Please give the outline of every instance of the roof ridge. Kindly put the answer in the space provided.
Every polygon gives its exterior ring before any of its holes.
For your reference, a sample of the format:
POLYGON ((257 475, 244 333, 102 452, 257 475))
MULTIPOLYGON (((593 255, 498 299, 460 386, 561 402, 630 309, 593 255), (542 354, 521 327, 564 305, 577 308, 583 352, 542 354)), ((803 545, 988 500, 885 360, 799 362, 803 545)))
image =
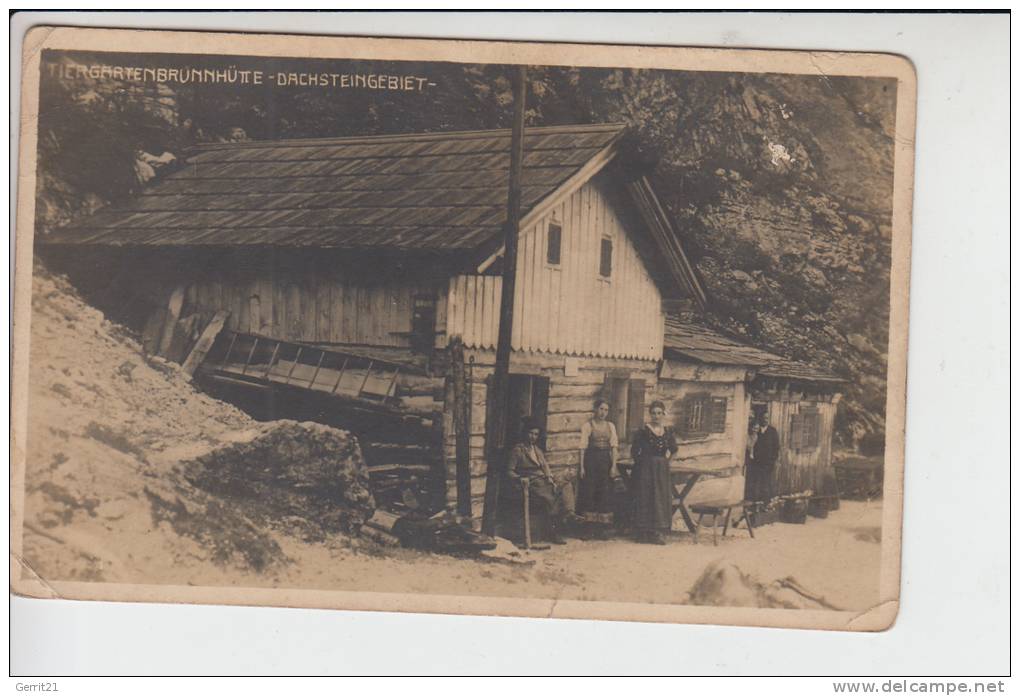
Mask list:
MULTIPOLYGON (((367 144, 381 142, 414 142, 450 139, 470 139, 491 137, 495 134, 510 133, 510 128, 497 129, 425 132, 366 136, 345 136, 244 141, 239 142, 201 143, 187 147, 186 152, 222 149, 235 149, 277 147, 303 147, 327 144, 367 144)), ((608 132, 626 129, 628 124, 621 122, 525 127, 525 135, 539 134, 582 132, 608 132)))

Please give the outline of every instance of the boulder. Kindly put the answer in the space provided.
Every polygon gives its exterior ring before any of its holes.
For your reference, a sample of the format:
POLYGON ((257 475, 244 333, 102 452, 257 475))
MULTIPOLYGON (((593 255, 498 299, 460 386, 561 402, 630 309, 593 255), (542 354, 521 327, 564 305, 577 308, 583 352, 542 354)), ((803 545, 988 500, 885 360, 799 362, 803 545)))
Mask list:
POLYGON ((761 586, 745 574, 733 562, 718 562, 708 565, 690 591, 690 604, 706 606, 725 606, 756 607, 761 606, 761 586))
POLYGON ((806 589, 791 577, 782 578, 766 584, 745 573, 732 562, 720 561, 709 564, 689 592, 689 603, 704 606, 746 607, 823 610, 840 610, 824 598, 806 589))
POLYGON ((251 518, 272 526, 283 527, 309 540, 321 539, 331 534, 356 532, 374 512, 375 503, 370 490, 368 472, 357 439, 348 432, 315 423, 283 420, 270 423, 246 433, 244 438, 221 445, 182 463, 182 473, 191 484, 227 500, 242 503, 251 518))

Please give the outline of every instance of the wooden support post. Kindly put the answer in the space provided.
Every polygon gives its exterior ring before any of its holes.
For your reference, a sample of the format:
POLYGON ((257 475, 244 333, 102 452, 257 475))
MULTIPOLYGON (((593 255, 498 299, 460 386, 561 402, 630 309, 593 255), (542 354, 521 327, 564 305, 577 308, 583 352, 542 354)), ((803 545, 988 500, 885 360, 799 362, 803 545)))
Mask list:
POLYGON ((471 516, 470 432, 469 417, 471 407, 471 395, 466 386, 463 342, 459 336, 452 336, 449 342, 450 354, 450 373, 453 385, 453 415, 455 439, 457 510, 460 515, 471 516))
POLYGON ((185 297, 185 286, 179 286, 172 291, 170 297, 157 352, 159 356, 166 357, 168 351, 173 337, 173 330, 180 316, 182 310, 185 297))
POLYGON ((302 352, 303 347, 299 346, 296 353, 293 361, 287 376, 285 384, 289 385, 294 371, 299 360, 302 352))
POLYGON ((487 430, 486 500, 482 509, 481 531, 491 536, 496 535, 496 517, 500 496, 500 485, 506 465, 506 440, 510 374, 510 339, 513 334, 513 299, 517 276, 517 242, 520 235, 520 179, 524 156, 524 90, 527 79, 527 72, 523 65, 518 65, 513 73, 513 127, 510 132, 510 188, 507 198, 507 220, 504 229, 503 258, 503 287, 500 299, 500 328, 496 348, 496 370, 493 375, 493 400, 492 425, 487 430))
POLYGON ((246 361, 242 369, 242 375, 246 375, 247 370, 258 345, 259 339, 258 337, 255 337, 252 347, 246 359, 246 361))
POLYGON ((332 394, 335 394, 341 383, 347 363, 349 359, 346 355, 339 369, 337 378, 332 390, 331 391, 332 394))
POLYGON ((268 379, 273 366, 276 360, 281 343, 277 341, 274 347, 273 352, 267 365, 267 367, 263 375, 263 379, 268 379))
POLYGON ((359 389, 356 396, 360 396, 368 382, 371 373, 371 369, 373 365, 373 361, 369 360, 366 370, 365 376, 359 389))
POLYGON ((322 363, 326 354, 325 350, 320 351, 320 357, 317 363, 316 368, 311 379, 309 383, 309 388, 313 387, 316 379, 321 369, 322 363))
POLYGON ((394 397, 396 394, 396 389, 395 389, 398 377, 399 377, 400 371, 399 367, 394 370, 394 373, 389 386, 387 388, 386 393, 386 397, 391 397, 391 392, 394 397))
POLYGON ((224 366, 229 366, 229 359, 236 341, 238 333, 235 331, 231 331, 231 339, 223 361, 224 366))
POLYGON ((509 391, 509 369, 513 320, 513 309, 517 264, 517 254, 520 222, 521 178, 524 149, 524 129, 526 70, 522 64, 513 71, 514 111, 511 135, 509 186, 507 205, 507 218, 504 230, 504 254, 498 338, 494 373, 491 385, 493 392, 491 427, 487 427, 487 453, 486 482, 482 529, 484 534, 495 536, 500 484, 506 464, 506 438, 509 391))
POLYGON ((230 315, 230 311, 222 310, 215 314, 213 318, 205 328, 195 346, 183 364, 183 371, 189 377, 193 375, 198 367, 203 362, 230 315))

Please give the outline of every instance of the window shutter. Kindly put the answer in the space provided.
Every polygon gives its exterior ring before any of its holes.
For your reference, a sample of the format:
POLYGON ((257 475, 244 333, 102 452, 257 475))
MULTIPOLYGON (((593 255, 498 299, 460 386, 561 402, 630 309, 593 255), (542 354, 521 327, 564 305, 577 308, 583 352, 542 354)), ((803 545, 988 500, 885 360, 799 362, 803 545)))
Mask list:
POLYGON ((561 225, 552 222, 548 224, 547 239, 547 263, 551 265, 559 265, 561 262, 561 251, 562 229, 561 225))
POLYGON ((546 444, 548 421, 548 405, 550 378, 543 376, 530 376, 531 385, 530 402, 531 417, 541 424, 542 428, 542 434, 540 443, 542 448, 546 449, 546 444))
POLYGON ((644 422, 645 402, 645 382, 641 379, 631 379, 628 386, 626 432, 629 433, 634 433, 642 427, 644 422))
POLYGON ((798 450, 803 448, 803 417, 799 414, 795 414, 791 416, 789 437, 790 441, 790 445, 792 449, 798 450))
POLYGON ((614 424, 620 439, 629 440, 627 409, 628 404, 627 397, 628 379, 624 377, 614 376, 606 374, 604 394, 610 406, 610 414, 609 418, 614 424))
POLYGON ((812 409, 806 411, 801 414, 801 425, 802 429, 801 446, 805 449, 814 449, 818 447, 820 438, 820 415, 817 410, 812 409))
POLYGON ((697 435, 702 433, 703 429, 705 398, 701 395, 689 397, 688 403, 688 431, 693 435, 697 435))
POLYGON ((681 437, 686 437, 689 431, 688 424, 687 408, 688 398, 675 400, 672 406, 672 411, 674 418, 674 423, 676 430, 681 437))
POLYGON ((726 430, 726 421, 727 399, 724 397, 716 397, 711 399, 711 405, 708 431, 714 433, 724 433, 726 430))

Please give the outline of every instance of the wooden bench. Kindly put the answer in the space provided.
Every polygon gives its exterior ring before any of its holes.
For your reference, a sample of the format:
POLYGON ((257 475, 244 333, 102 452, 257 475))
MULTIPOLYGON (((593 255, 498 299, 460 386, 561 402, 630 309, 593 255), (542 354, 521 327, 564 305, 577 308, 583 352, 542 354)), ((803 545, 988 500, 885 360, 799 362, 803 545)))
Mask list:
POLYGON ((720 515, 724 516, 724 527, 722 536, 725 536, 729 528, 732 511, 738 508, 740 515, 732 525, 735 530, 741 521, 745 522, 748 531, 752 540, 754 536, 752 516, 748 512, 748 507, 752 505, 749 501, 729 502, 713 502, 697 503, 690 506, 690 511, 698 516, 697 522, 694 527, 694 541, 698 544, 698 533, 704 516, 712 515, 713 544, 718 545, 717 530, 717 520, 720 515))

